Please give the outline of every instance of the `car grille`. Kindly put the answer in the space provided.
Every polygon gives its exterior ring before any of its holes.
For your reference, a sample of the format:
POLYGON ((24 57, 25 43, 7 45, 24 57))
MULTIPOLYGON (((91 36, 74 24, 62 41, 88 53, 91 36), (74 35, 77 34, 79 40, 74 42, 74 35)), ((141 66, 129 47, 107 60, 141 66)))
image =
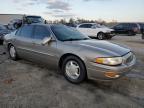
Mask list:
POLYGON ((128 64, 131 63, 134 57, 133 53, 131 52, 129 52, 129 53, 124 56, 123 55, 124 60, 124 64, 128 64))

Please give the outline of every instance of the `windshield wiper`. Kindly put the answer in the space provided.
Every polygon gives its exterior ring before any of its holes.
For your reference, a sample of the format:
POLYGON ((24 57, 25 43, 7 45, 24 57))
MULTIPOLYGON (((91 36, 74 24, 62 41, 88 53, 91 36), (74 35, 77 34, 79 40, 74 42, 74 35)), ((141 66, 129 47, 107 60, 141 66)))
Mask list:
POLYGON ((78 39, 71 38, 63 40, 64 41, 71 41, 80 40, 82 39, 78 39))

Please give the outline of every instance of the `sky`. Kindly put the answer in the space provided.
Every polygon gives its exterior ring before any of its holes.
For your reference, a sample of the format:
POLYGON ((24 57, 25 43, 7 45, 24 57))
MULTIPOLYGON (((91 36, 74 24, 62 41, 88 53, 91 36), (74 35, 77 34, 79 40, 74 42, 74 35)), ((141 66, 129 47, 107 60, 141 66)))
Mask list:
POLYGON ((144 22, 144 0, 1 0, 0 5, 0 14, 24 14, 35 15, 39 15, 43 16, 46 20, 53 20, 65 18, 65 19, 74 18, 74 19, 78 18, 82 18, 90 20, 104 20, 108 22, 110 22, 113 20, 115 20, 119 22, 144 22))

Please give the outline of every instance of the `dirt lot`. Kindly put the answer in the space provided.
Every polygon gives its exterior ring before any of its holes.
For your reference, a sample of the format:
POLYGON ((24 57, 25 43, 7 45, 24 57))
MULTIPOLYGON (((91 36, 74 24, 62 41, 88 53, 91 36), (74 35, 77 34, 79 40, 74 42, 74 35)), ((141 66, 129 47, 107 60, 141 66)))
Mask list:
POLYGON ((140 36, 129 37, 127 36, 116 36, 110 41, 126 45, 130 47, 135 53, 137 57, 137 63, 134 69, 125 77, 112 82, 104 82, 89 80, 79 85, 75 85, 70 83, 65 80, 63 76, 56 71, 51 70, 24 60, 14 61, 10 60, 7 55, 2 54, 4 51, 3 46, 0 46, 0 108, 144 108, 144 40, 141 40, 140 36))

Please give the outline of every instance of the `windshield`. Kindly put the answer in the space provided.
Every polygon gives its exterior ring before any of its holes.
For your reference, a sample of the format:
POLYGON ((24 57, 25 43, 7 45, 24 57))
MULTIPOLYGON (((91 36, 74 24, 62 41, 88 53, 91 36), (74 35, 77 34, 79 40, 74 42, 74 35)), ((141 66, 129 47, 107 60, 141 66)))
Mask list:
POLYGON ((6 30, 6 27, 1 25, 0 26, 0 30, 6 30))
POLYGON ((67 41, 80 40, 84 40, 91 39, 89 37, 84 35, 78 31, 74 28, 69 27, 62 25, 52 25, 51 28, 53 32, 57 38, 58 40, 63 41, 67 41))
POLYGON ((27 16, 27 19, 31 21, 33 23, 44 23, 44 21, 41 17, 33 16, 27 16))

